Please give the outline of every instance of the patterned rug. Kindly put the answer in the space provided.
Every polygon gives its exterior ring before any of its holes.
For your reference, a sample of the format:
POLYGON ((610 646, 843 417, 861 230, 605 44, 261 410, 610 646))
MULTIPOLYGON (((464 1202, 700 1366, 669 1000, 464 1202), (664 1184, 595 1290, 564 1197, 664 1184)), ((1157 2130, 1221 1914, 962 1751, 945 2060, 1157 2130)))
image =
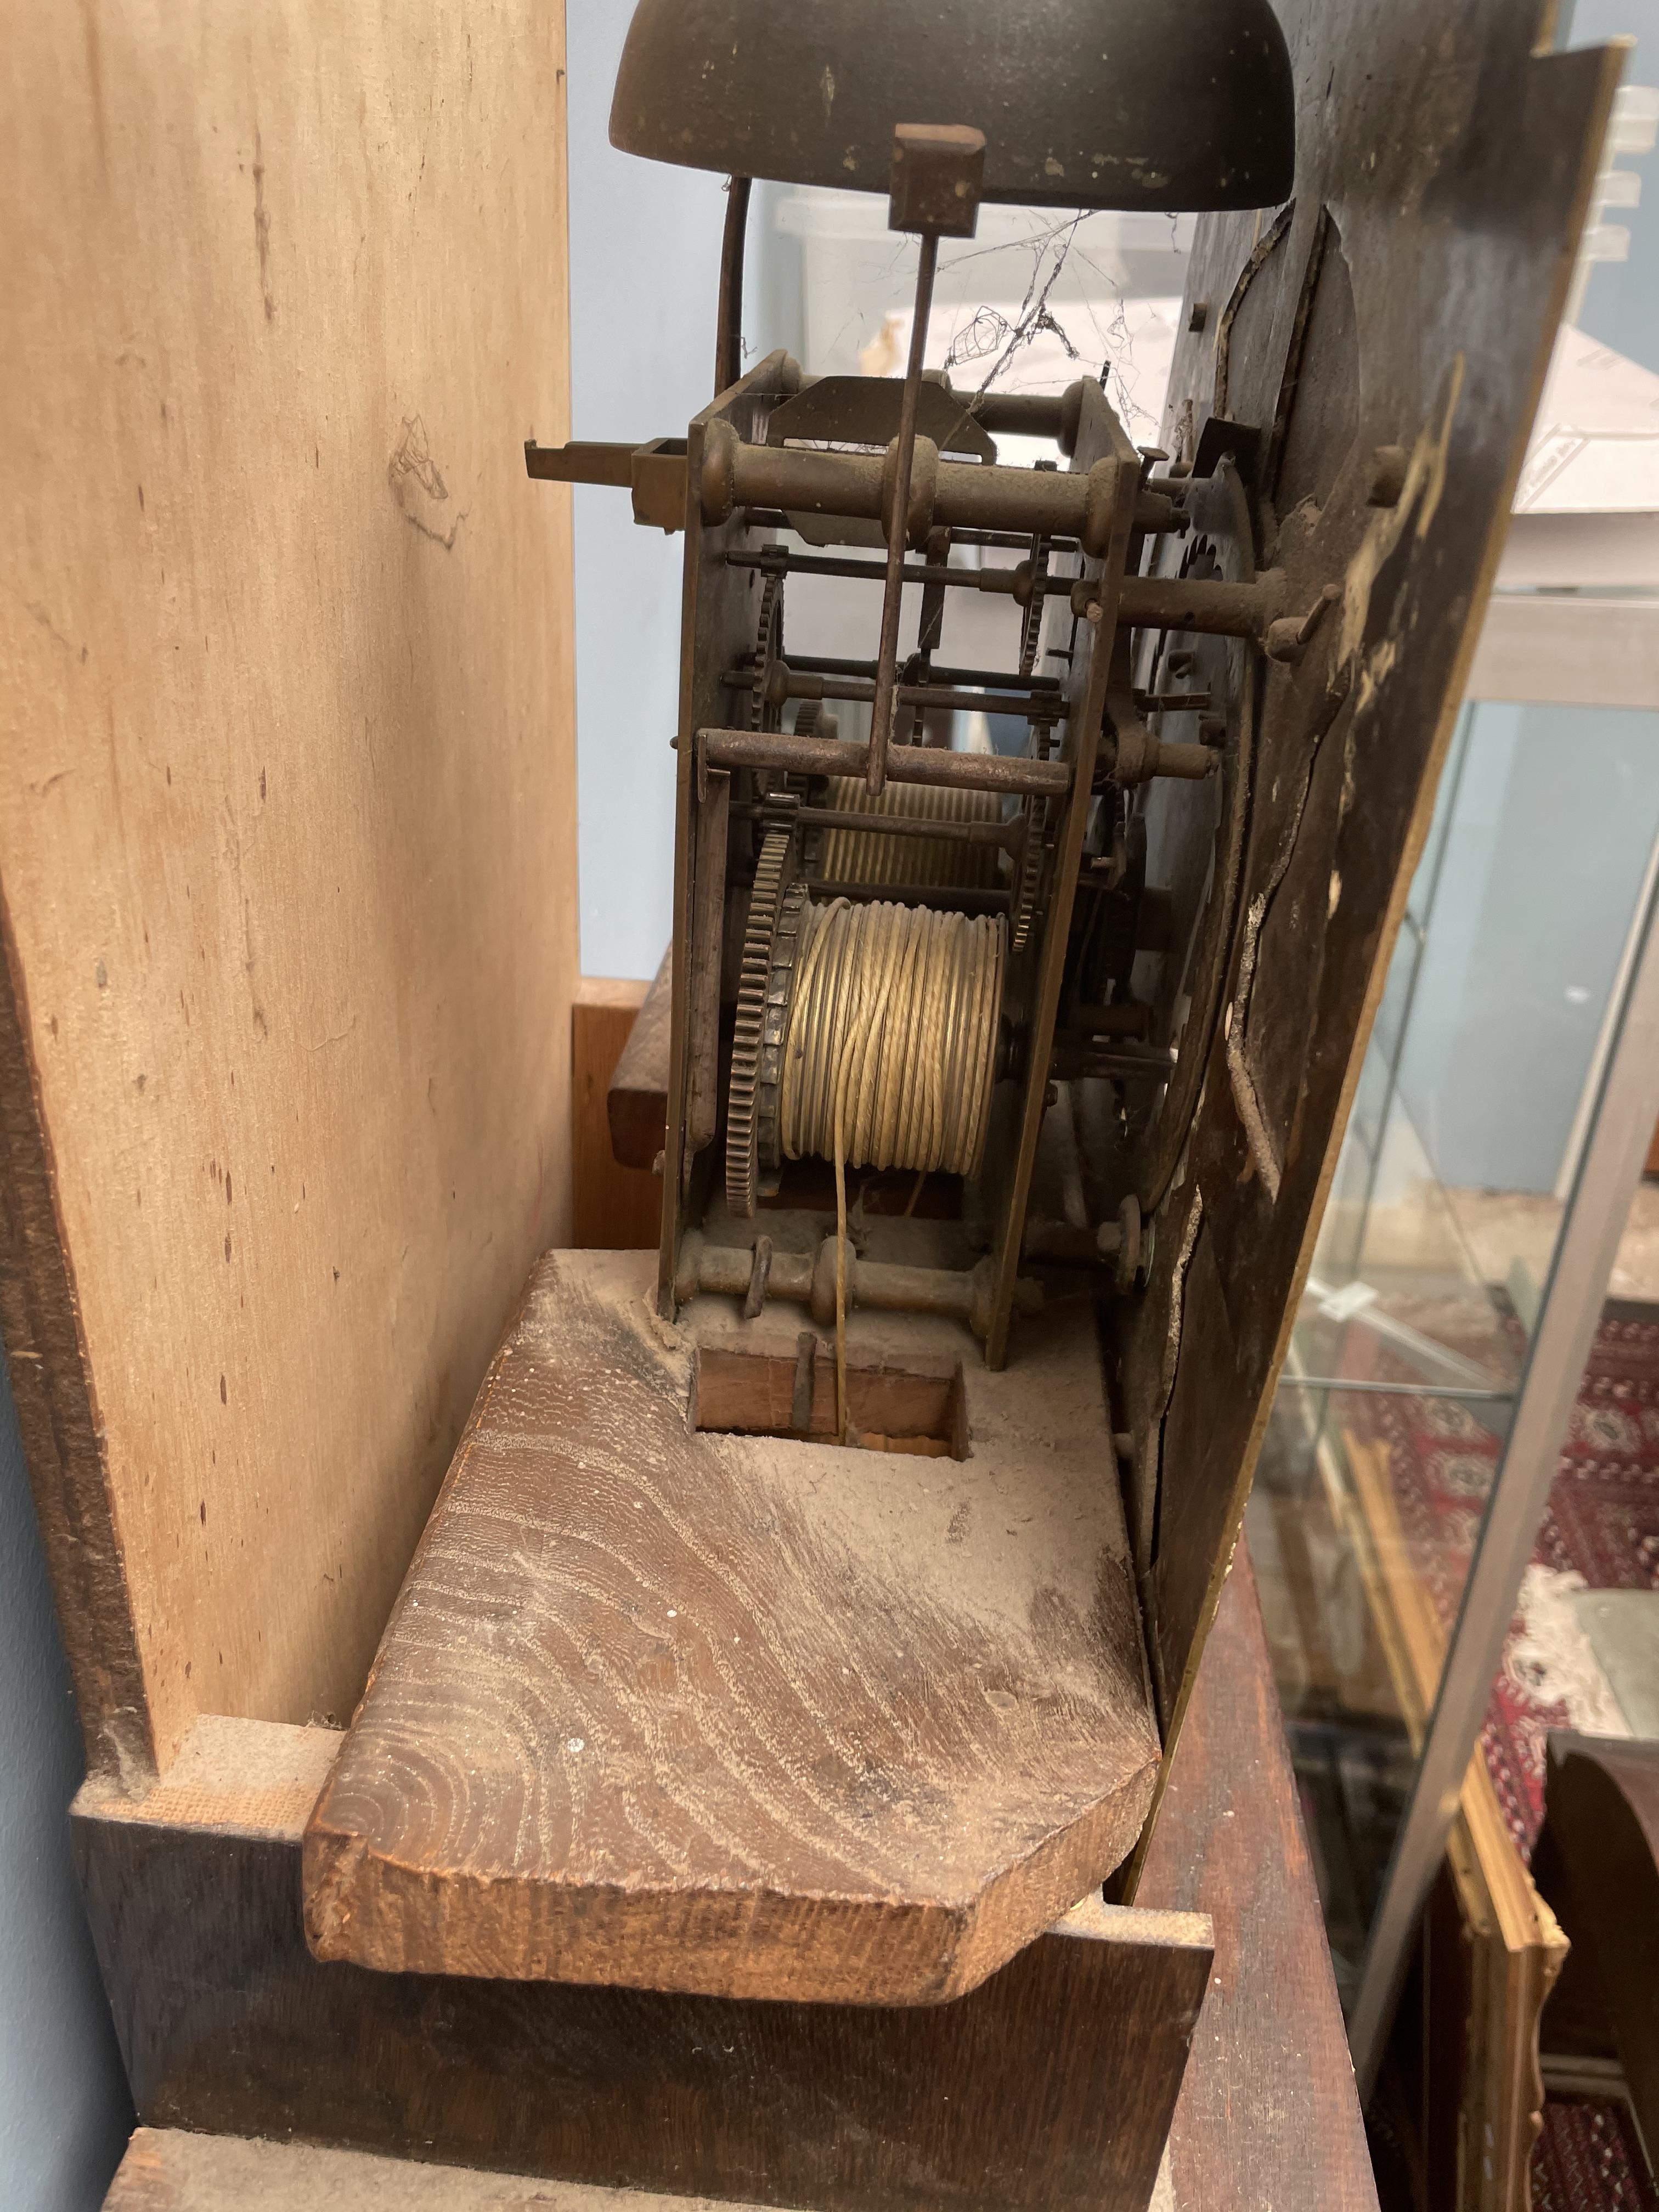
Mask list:
MULTIPOLYGON (((1483 1729, 1482 1751, 1512 1836, 1528 1861, 1542 1819, 1546 1735, 1554 1727, 1620 1736, 1630 1733, 1572 1602, 1583 1589, 1659 1589, 1659 1306, 1610 1301, 1601 1316, 1483 1729)), ((1386 1444, 1390 1485, 1412 1566, 1449 1634, 1499 1455, 1498 1441, 1464 1404, 1404 1395, 1346 1400, 1344 1419, 1358 1442, 1386 1444)), ((1597 2205, 1627 2212, 1659 2212, 1637 2141, 1623 2107, 1551 2100, 1533 2168, 1536 2212, 1577 2212, 1597 2205)), ((1389 1311, 1443 1343, 1477 1357, 1490 1350, 1491 1316, 1419 1300, 1389 1311)), ((1342 1371, 1356 1377, 1411 1382, 1421 1373, 1362 1324, 1347 1329, 1342 1371)), ((1511 1316, 1507 1322, 1518 1358, 1522 1334, 1511 1316)))

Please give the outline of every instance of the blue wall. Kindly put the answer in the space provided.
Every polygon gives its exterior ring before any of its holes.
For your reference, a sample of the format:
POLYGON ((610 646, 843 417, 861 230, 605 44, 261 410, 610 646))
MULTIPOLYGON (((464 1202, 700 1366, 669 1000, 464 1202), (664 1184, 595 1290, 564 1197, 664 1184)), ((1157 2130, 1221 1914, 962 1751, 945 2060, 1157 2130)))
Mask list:
POLYGON ((81 1743, 7 1380, 0 1364, 0 2201, 9 2212, 88 2212, 100 2204, 131 2125, 131 2105, 70 1856, 66 1809, 83 1772, 81 1743))
MULTIPOLYGON (((611 91, 631 9, 617 0, 569 0, 568 28, 573 437, 637 442, 657 435, 678 435, 712 396, 717 294, 726 201, 722 178, 642 161, 612 149, 607 135, 611 91)), ((677 726, 681 576, 684 539, 636 528, 626 492, 578 487, 574 495, 576 658, 582 969, 591 976, 653 976, 672 931, 674 765, 669 741, 677 726)), ((750 216, 744 321, 752 356, 781 345, 800 352, 799 251, 775 229, 775 187, 757 186, 750 216)))
MULTIPOLYGON (((1644 204, 1636 210, 1608 210, 1606 219, 1631 233, 1630 258, 1626 263, 1600 265, 1591 274, 1579 322, 1588 334, 1659 373, 1659 155, 1620 157, 1620 167, 1635 171, 1644 180, 1644 204)), ((1595 44, 1620 35, 1634 36, 1637 44, 1626 64, 1623 82, 1627 85, 1659 84, 1659 0, 1574 0, 1566 42, 1575 46, 1595 44)))
POLYGON ((1546 1193, 1554 1188, 1659 820, 1659 714, 1481 703, 1474 709, 1401 1062, 1401 1096, 1440 1181, 1455 1186, 1546 1193))
MULTIPOLYGON (((1659 714, 1480 703, 1474 715, 1401 1066, 1401 1097, 1440 1180, 1454 1185, 1540 1193, 1554 1188, 1659 817, 1659 714)), ((1592 269, 1579 319, 1587 333, 1659 372, 1659 156, 1620 156, 1620 165, 1643 177, 1644 205, 1607 210, 1606 219, 1631 231, 1630 259, 1592 269)), ((1575 0, 1563 43, 1581 46, 1625 33, 1638 38, 1624 72, 1626 85, 1659 82, 1659 0, 1575 0)))

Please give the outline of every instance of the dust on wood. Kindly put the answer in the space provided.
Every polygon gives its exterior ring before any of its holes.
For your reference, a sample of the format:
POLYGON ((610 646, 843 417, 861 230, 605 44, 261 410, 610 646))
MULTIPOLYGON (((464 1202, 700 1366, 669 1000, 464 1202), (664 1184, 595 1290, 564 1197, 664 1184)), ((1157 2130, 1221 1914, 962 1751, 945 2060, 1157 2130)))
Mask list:
MULTIPOLYGON (((675 1331, 650 1310, 651 1263, 626 1255, 552 1255, 542 1265, 487 1385, 378 1657, 365 1701, 309 1829, 307 1923, 318 1955, 404 1970, 622 1981, 755 1995, 926 2002, 973 1985, 1119 1861, 1144 1820, 1159 1753, 1110 1449, 1091 1310, 1085 1298, 1056 1302, 1026 1358, 1002 1376, 965 1367, 969 1457, 914 1459, 769 1437, 694 1433, 688 1425, 693 1344, 769 1350, 793 1364, 793 1332, 744 1325, 717 1299, 698 1302, 675 1331)), ((916 1316, 856 1316, 850 1333, 854 1361, 962 1352, 955 1326, 916 1316)))

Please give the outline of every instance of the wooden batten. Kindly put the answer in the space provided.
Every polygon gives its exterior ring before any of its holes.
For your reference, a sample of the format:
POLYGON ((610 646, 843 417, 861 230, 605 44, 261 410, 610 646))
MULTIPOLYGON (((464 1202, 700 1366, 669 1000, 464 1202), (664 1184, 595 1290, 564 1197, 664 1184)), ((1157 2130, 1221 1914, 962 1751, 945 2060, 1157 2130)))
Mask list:
POLYGON ((423 3, 380 14, 330 0, 150 10, 118 0, 88 15, 24 9, 8 25, 0 361, 12 438, 0 585, 0 871, 7 989, 0 994, 0 1313, 90 1759, 137 1778, 207 1711, 293 1722, 349 1714, 474 1393, 536 1253, 569 1234, 569 1006, 577 966, 568 498, 523 478, 523 434, 564 434, 568 409, 562 25, 559 15, 507 0, 458 20, 423 3))
POLYGON ((665 1147, 672 975, 671 951, 665 952, 657 975, 647 990, 608 1083, 606 1112, 611 1156, 620 1166, 650 1170, 665 1147))
MULTIPOLYGON (((617 1076, 635 1047, 650 988, 644 981, 581 978, 572 1006, 573 1211, 571 1242, 574 1249, 656 1249, 660 1231, 661 1180, 652 1166, 662 1148, 661 1116, 654 1135, 647 1126, 633 1152, 615 1144, 614 1121, 617 1076), (637 1157, 649 1143, 648 1156, 637 1157)), ((665 996, 659 999, 664 1018, 663 1060, 666 1060, 665 996)))

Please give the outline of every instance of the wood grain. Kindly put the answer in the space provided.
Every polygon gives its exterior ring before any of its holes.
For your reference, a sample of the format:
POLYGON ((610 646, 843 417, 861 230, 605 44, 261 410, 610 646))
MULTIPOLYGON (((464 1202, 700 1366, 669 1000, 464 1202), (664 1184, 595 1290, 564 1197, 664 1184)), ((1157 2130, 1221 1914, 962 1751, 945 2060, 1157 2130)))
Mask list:
POLYGON ((1203 1054, 1206 1076, 1183 1166, 1158 1222, 1150 1294, 1119 1312, 1118 1378, 1151 1524, 1143 1590, 1166 1741, 1176 1738, 1240 1520, 1382 981, 1507 526, 1510 501, 1563 304, 1620 62, 1609 51, 1534 55, 1537 11, 1498 0, 1291 0, 1281 11, 1299 88, 1297 195, 1284 213, 1204 217, 1189 260, 1188 301, 1212 303, 1207 318, 1182 317, 1162 444, 1190 453, 1213 410, 1254 434, 1257 565, 1284 571, 1288 605, 1311 610, 1328 584, 1340 594, 1300 663, 1259 672, 1256 765, 1224 1020, 1182 1050, 1203 1054), (1392 507, 1370 504, 1378 447, 1410 455, 1405 491, 1392 507))
POLYGON ((666 1141, 667 1092, 672 1024, 672 950, 667 951, 647 992, 611 1078, 606 1097, 612 1153, 619 1165, 650 1170, 663 1151, 666 1141))
MULTIPOLYGON (((313 2136, 466 2165, 474 2161, 665 2189, 805 2205, 788 2174, 835 2168, 846 2155, 838 2071, 813 2077, 708 2029, 735 2014, 767 2027, 795 2010, 594 1990, 397 1979, 313 1962, 297 1929, 301 1814, 251 1831, 247 1774, 320 1779, 340 1739, 325 1731, 203 1723, 191 1741, 191 1811, 160 1822, 110 1785, 89 1783, 76 1808, 76 1845, 124 2045, 152 2125, 313 2136), (159 1955, 173 1963, 165 1991, 149 1968, 159 1955)), ((1177 2212, 1272 2204, 1280 2212, 1375 2212, 1363 2132, 1250 1577, 1242 1558, 1224 1590, 1146 1886, 1163 1903, 1195 1895, 1215 1918, 1215 1962, 1169 2140, 1177 2212)), ((1023 2070, 998 2101, 973 2100, 978 2124, 1004 2141, 982 2154, 994 2175, 1013 2165, 1034 2140, 1088 2135, 1115 2109, 1109 2014, 1057 2007, 1055 1984, 1033 2013, 1023 2070)), ((1052 1969, 1072 1960, 1046 1935, 1025 1956, 1052 1969)), ((565 2205, 560 2212, 672 2212, 639 2203, 565 2205)), ((849 2010, 838 2066, 860 2069, 849 2010)), ((466 2181, 495 2212, 489 2190, 520 2185, 481 2175, 466 2181)), ((966 2084, 934 2081, 933 2102, 961 2100, 966 2084)), ((1002 1978, 949 2011, 984 2002, 1002 1978)), ((185 2155, 173 2139, 150 2162, 185 2155)), ((409 2173, 412 2194, 430 2168, 409 2173)))
MULTIPOLYGON (((799 1310, 744 1325, 728 1301, 696 1300, 676 1330, 652 1311, 650 1263, 629 1255, 552 1255, 543 1261, 489 1377, 376 1660, 366 1698, 307 1834, 307 1925, 316 1954, 383 1969, 587 1981, 839 2002, 933 2002, 974 1986, 1119 1863, 1143 1823, 1159 1756, 1119 1501, 1098 1472, 1109 1449, 1092 1311, 1085 1297, 1051 1301, 1042 1345, 1003 1376, 964 1364, 969 1458, 912 1458, 788 1439, 689 1431, 693 1350, 772 1351, 793 1370, 799 1310)), ((854 1369, 962 1358, 954 1325, 922 1316, 857 1313, 848 1322, 854 1369)))
POLYGON ((149 2126, 289 2137, 581 2181, 845 2211, 1143 2212, 1151 2196, 1211 1960, 1209 1923, 1200 1916, 1082 1905, 978 1989, 950 2005, 891 2008, 741 2002, 562 1983, 525 1984, 380 1973, 313 1960, 301 1931, 301 1826, 248 1802, 245 1774, 300 1770, 338 1741, 327 1733, 239 1722, 191 1741, 195 1795, 189 1817, 154 1818, 112 1784, 89 1782, 76 1802, 73 1831, 91 1919, 141 2117, 149 2126))
POLYGON ((624 1058, 647 994, 647 985, 636 981, 607 981, 582 978, 572 1007, 573 1206, 572 1246, 575 1249, 656 1249, 660 1236, 661 1181, 647 1161, 642 1168, 625 1164, 613 1150, 611 1097, 618 1064, 624 1058))
POLYGON ((387 13, 322 0, 253 6, 90 0, 84 9, 9 8, 0 70, 1 381, 11 436, 0 577, 0 865, 10 1003, 0 1024, 6 1339, 91 1759, 137 1773, 206 1711, 286 1719, 349 1713, 474 1392, 535 1253, 568 1231, 568 1003, 576 948, 568 495, 524 481, 523 434, 563 435, 568 414, 562 30, 558 12, 489 0, 459 21, 424 1, 387 13))
POLYGON ((1227 1580, 1139 1887, 1142 1900, 1162 1909, 1190 1909, 1200 1898, 1215 1928, 1212 1978, 1171 2135, 1171 2172, 1176 2205, 1202 2208, 1272 2206, 1274 2212, 1375 2212, 1376 2195, 1335 1984, 1266 1648, 1253 1571, 1242 1546, 1227 1580))

